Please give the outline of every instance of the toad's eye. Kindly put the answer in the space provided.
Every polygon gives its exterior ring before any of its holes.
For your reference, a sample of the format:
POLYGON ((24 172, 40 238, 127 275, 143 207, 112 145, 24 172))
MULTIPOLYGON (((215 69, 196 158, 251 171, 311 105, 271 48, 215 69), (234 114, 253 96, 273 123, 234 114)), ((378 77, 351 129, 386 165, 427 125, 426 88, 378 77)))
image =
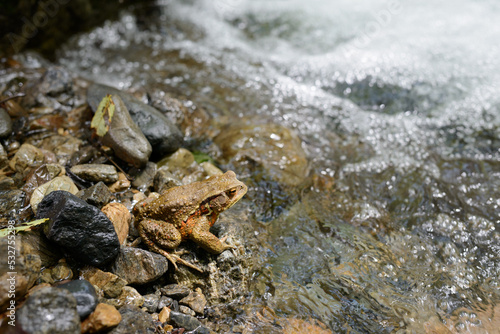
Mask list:
POLYGON ((232 188, 234 189, 231 189, 226 192, 228 196, 232 196, 231 197, 235 195, 237 191, 236 188, 232 188))

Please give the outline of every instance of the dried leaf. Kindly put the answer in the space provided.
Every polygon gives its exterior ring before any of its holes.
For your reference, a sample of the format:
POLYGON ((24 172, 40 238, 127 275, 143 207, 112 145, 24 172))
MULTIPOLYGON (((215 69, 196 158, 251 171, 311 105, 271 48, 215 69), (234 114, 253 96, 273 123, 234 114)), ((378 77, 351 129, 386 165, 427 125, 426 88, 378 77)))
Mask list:
POLYGON ((115 109, 115 105, 112 99, 112 96, 108 94, 107 96, 102 99, 93 118, 91 122, 91 128, 93 128, 98 136, 102 137, 108 132, 110 124, 111 124, 115 109))

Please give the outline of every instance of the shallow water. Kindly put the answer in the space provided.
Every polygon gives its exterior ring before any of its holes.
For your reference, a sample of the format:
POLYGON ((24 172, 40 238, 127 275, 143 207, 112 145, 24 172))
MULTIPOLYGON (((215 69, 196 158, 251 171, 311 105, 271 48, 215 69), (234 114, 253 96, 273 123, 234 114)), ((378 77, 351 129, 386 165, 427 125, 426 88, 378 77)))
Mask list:
MULTIPOLYGON (((421 1, 411 4, 401 1, 271 1, 217 0, 213 1, 160 1, 156 6, 145 5, 62 46, 57 60, 84 77, 125 89, 163 90, 185 99, 188 107, 201 106, 214 116, 252 117, 285 125, 298 133, 310 164, 310 185, 289 192, 273 187, 274 197, 265 195, 270 184, 256 182, 256 175, 243 175, 254 185, 248 195, 268 209, 255 209, 252 223, 260 239, 261 268, 255 271, 252 297, 246 301, 251 312, 268 305, 279 317, 317 318, 335 331, 350 333, 430 332, 446 328, 454 332, 496 332, 498 315, 500 260, 500 109, 500 49, 498 45, 500 5, 493 1, 421 1)), ((258 332, 270 330, 262 319, 258 321, 250 316, 233 319, 258 332)))

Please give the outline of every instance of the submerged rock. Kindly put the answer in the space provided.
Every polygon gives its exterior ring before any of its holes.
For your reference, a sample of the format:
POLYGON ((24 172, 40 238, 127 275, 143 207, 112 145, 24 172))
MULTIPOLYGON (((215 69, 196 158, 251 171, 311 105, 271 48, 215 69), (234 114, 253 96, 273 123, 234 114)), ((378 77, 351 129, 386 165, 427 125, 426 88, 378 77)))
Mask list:
POLYGON ((10 135, 12 132, 12 121, 10 117, 10 116, 5 109, 1 108, 0 109, 0 138, 6 137, 10 135))
POLYGON ((140 128, 153 148, 153 154, 157 157, 161 157, 178 149, 183 143, 183 136, 179 129, 166 117, 156 109, 142 102, 129 93, 107 86, 98 84, 93 84, 88 88, 87 95, 87 101, 94 111, 102 99, 108 94, 115 96, 119 96, 126 106, 133 120, 140 128))
POLYGON ((80 334, 81 329, 80 324, 80 318, 77 312, 77 303, 75 297, 67 290, 50 287, 44 287, 32 293, 17 313, 19 323, 22 329, 28 333, 45 334, 80 334))
POLYGON ((141 249, 130 247, 122 247, 118 256, 112 267, 112 272, 124 279, 130 284, 143 284, 148 283, 162 276, 168 269, 168 261, 164 256, 141 249))
POLYGON ((118 255, 120 245, 113 225, 109 219, 97 208, 88 204, 71 193, 64 191, 54 191, 45 197, 38 206, 37 219, 46 218, 50 218, 49 224, 44 225, 44 232, 48 239, 61 246, 68 255, 84 264, 99 266, 109 263, 118 255))
POLYGON ((2 190, 0 193, 0 218, 4 217, 7 218, 12 218, 17 217, 17 213, 23 208, 25 200, 26 200, 27 193, 21 190, 2 190))
POLYGON ((96 307, 98 303, 98 298, 95 290, 91 283, 86 280, 74 280, 69 282, 55 286, 58 288, 64 289, 68 291, 75 297, 77 305, 77 311, 81 319, 83 319, 93 312, 96 307))
POLYGON ((194 317, 193 316, 181 313, 182 312, 171 311, 170 314, 170 321, 174 323, 176 325, 181 328, 185 328, 186 330, 191 331, 196 329, 201 326, 201 324, 199 320, 194 317))

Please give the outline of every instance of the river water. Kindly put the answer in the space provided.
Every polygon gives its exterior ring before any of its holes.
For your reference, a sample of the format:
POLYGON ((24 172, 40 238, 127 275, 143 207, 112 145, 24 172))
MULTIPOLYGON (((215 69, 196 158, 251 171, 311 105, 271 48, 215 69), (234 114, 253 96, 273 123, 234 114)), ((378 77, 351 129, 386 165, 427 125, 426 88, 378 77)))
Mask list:
MULTIPOLYGON (((498 277, 500 273, 500 45, 500 4, 491 0, 398 1, 366 0, 257 1, 243 0, 179 1, 159 1, 155 6, 145 5, 70 41, 60 49, 57 61, 85 77, 124 89, 159 89, 182 97, 187 106, 200 105, 213 117, 241 117, 280 124, 291 129, 300 137, 308 162, 310 185, 290 191, 254 186, 248 195, 270 210, 256 209, 251 222, 259 239, 259 269, 255 269, 251 285, 252 297, 245 301, 247 308, 256 311, 266 306, 280 318, 318 319, 336 333, 445 333, 450 332, 497 333, 500 320, 498 277), (275 197, 258 196, 258 192, 274 192, 275 197)), ((275 330, 260 316, 247 315, 227 320, 263 333, 275 330)), ((246 174, 249 183, 256 175, 246 174)))

